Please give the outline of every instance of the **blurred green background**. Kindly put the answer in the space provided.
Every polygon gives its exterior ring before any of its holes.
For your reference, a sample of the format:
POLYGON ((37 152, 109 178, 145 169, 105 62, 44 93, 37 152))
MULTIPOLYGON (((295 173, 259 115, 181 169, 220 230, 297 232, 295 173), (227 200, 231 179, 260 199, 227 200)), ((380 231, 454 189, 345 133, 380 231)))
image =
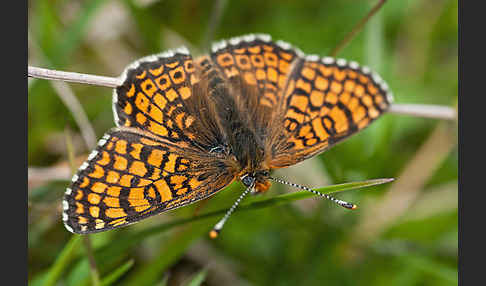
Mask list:
MULTIPOLYGON (((219 217, 172 226, 168 223, 213 210, 229 207, 243 189, 236 183, 207 201, 153 217, 131 226, 90 236, 99 275, 104 282, 120 285, 250 285, 457 285, 458 214, 457 209, 457 182, 458 162, 456 122, 387 114, 369 128, 322 154, 293 167, 275 172, 275 176, 312 187, 376 178, 394 177, 396 182, 366 189, 339 193, 337 197, 357 203, 360 209, 352 213, 325 200, 310 198, 288 204, 234 213, 218 239, 210 240, 206 234, 219 217)), ((179 1, 132 0, 120 1, 33 0, 28 2, 29 65, 106 76, 118 76, 126 65, 140 57, 184 44, 196 54, 203 53, 206 42, 249 33, 266 33, 295 45, 308 54, 327 55, 377 1, 357 0, 179 1)), ((66 139, 71 137, 78 167, 92 149, 87 146, 114 125, 110 89, 78 84, 60 85, 44 80, 29 79, 28 106, 28 155, 29 177, 28 273, 30 285, 91 285, 91 276, 85 244, 61 225, 61 199, 70 177, 66 139)), ((396 103, 419 103, 455 106, 457 101, 458 77, 458 46, 457 0, 389 0, 372 20, 337 56, 371 67, 381 75, 393 91, 396 103)), ((275 184, 265 196, 270 197, 293 190, 275 184)))

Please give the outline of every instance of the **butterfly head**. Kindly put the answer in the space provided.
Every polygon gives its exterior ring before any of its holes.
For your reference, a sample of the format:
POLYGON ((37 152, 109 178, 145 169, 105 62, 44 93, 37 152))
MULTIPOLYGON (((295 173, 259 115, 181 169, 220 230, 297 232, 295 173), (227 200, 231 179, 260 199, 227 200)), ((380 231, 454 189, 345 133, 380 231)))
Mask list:
POLYGON ((247 187, 255 186, 254 187, 255 189, 258 193, 267 191, 270 187, 271 186, 271 182, 269 180, 269 172, 265 170, 260 171, 247 173, 240 177, 240 181, 247 187))

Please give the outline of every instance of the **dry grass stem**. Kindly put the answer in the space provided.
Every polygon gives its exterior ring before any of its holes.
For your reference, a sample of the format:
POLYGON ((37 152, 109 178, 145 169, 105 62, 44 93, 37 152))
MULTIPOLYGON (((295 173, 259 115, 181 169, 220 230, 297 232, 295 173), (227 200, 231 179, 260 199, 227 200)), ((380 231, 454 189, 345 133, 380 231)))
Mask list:
POLYGON ((47 182, 57 180, 69 180, 71 176, 71 172, 69 167, 65 165, 58 165, 60 166, 44 167, 28 167, 28 188, 29 190, 40 186, 47 182))
POLYGON ((392 104, 390 107, 389 112, 396 114, 403 115, 407 115, 415 117, 434 118, 438 119, 453 120, 457 119, 457 113, 455 108, 447 106, 434 105, 414 104, 392 104))
POLYGON ((355 37, 357 33, 361 31, 366 23, 379 11, 381 7, 385 4, 386 0, 380 0, 370 11, 367 15, 358 22, 349 33, 345 36, 343 40, 337 44, 335 48, 329 53, 329 56, 334 57, 355 37))
MULTIPOLYGON (((29 77, 54 80, 58 80, 72 82, 83 83, 114 88, 120 84, 118 78, 114 78, 84 74, 51 70, 29 66, 29 77)), ((456 111, 453 107, 434 105, 412 104, 398 104, 396 103, 391 105, 389 112, 396 114, 408 115, 416 117, 420 117, 441 119, 452 120, 456 119, 456 111)), ((72 100, 72 99, 65 87, 58 86, 57 88, 64 97, 64 100, 72 100)), ((72 114, 79 114, 76 116, 82 117, 79 112, 80 107, 75 103, 66 101, 66 104, 71 104, 73 109, 77 111, 72 114)), ((86 125, 83 119, 80 118, 80 127, 86 125)))
POLYGON ((227 0, 216 0, 213 7, 209 21, 209 23, 203 43, 202 48, 202 50, 210 50, 210 46, 212 41, 214 37, 215 32, 220 23, 223 12, 227 2, 227 0))
POLYGON ((121 84, 119 78, 100 76, 71 72, 67 72, 47 69, 29 66, 28 69, 28 76, 30 77, 43 79, 54 80, 58 80, 62 81, 93 85, 114 88, 121 84))

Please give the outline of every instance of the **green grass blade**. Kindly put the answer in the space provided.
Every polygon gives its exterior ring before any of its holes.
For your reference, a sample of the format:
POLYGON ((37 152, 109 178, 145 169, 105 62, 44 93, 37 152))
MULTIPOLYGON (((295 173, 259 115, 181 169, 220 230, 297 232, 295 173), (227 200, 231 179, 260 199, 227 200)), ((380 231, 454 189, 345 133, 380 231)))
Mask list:
MULTIPOLYGON (((184 225, 193 222, 205 220, 223 215, 228 209, 221 209, 193 217, 178 219, 168 223, 164 223, 144 230, 137 233, 128 234, 118 241, 99 250, 96 254, 97 258, 102 259, 105 257, 114 257, 119 253, 125 252, 133 246, 148 237, 171 229, 175 227, 184 225)), ((237 211, 245 211, 259 209, 291 202, 315 196, 314 194, 306 191, 279 195, 269 198, 249 198, 240 205, 237 211)), ((318 191, 325 194, 351 190, 361 188, 379 185, 393 181, 393 179, 386 179, 377 179, 333 185, 328 186, 316 189, 318 191)))
POLYGON ((44 281, 43 286, 49 286, 54 285, 61 276, 65 269, 69 266, 75 255, 75 253, 80 247, 82 236, 78 235, 73 235, 59 255, 58 255, 56 260, 52 266, 49 270, 44 281))
POLYGON ((111 285, 115 282, 124 274, 129 270, 130 270, 134 263, 134 259, 132 259, 128 261, 111 273, 104 278, 102 279, 101 284, 102 286, 106 286, 111 285))
POLYGON ((184 286, 200 286, 205 279, 207 274, 207 269, 203 269, 192 277, 192 279, 184 286))
POLYGON ((184 255, 193 242, 208 233, 208 225, 204 222, 200 222, 193 224, 189 227, 183 228, 183 230, 174 234, 164 242, 162 246, 157 252, 155 257, 147 264, 142 268, 140 268, 135 272, 125 281, 124 285, 136 285, 145 286, 154 285, 160 278, 166 270, 184 255))
MULTIPOLYGON (((300 192, 284 194, 265 199, 250 198, 245 201, 241 203, 239 210, 259 208, 263 207, 292 202, 298 200, 307 198, 315 196, 314 194, 306 191, 298 191, 300 192)), ((352 182, 327 186, 315 189, 314 190, 319 192, 323 194, 328 194, 351 190, 367 187, 374 186, 386 183, 393 181, 395 179, 389 178, 385 178, 381 179, 375 179, 364 181, 356 182, 352 182)))
MULTIPOLYGON (((244 211, 258 209, 281 204, 288 203, 299 200, 315 196, 314 194, 306 191, 300 191, 298 192, 279 195, 269 198, 249 198, 245 201, 241 203, 237 210, 238 211, 244 211)), ((135 235, 143 238, 149 235, 159 233, 167 230, 173 227, 186 224, 192 222, 206 219, 218 216, 226 213, 227 209, 221 209, 194 217, 186 218, 177 220, 147 229, 135 235)), ((327 194, 345 191, 361 188, 379 185, 393 181, 394 179, 385 178, 383 179, 374 179, 365 181, 354 182, 332 185, 316 189, 315 190, 325 194, 327 194)))
MULTIPOLYGON (((179 219, 152 227, 136 233, 128 233, 115 242, 97 250, 95 254, 96 260, 101 264, 110 263, 110 259, 118 257, 123 253, 127 253, 133 247, 147 238, 178 227, 186 225, 190 223, 197 223, 189 229, 177 235, 176 241, 169 240, 164 246, 162 251, 164 255, 161 255, 155 259, 158 263, 151 263, 151 266, 147 267, 143 270, 148 285, 156 280, 165 269, 167 267, 182 254, 187 247, 189 247, 194 240, 206 234, 209 227, 206 220, 218 218, 228 210, 226 208, 208 212, 198 216, 179 219)), ((293 193, 280 195, 269 198, 255 197, 249 198, 241 204, 237 211, 243 211, 254 210, 287 203, 311 197, 316 195, 309 192, 304 191, 293 193)), ((391 181, 394 179, 378 179, 327 186, 316 190, 322 193, 332 193, 383 184, 391 181)), ((140 277, 138 271, 135 276, 140 277)))
MULTIPOLYGON (((153 285, 163 272, 168 267, 177 260, 192 243, 195 239, 199 238, 208 232, 208 225, 203 220, 215 217, 219 217, 227 211, 226 209, 221 209, 198 216, 174 221, 170 223, 166 223, 146 230, 138 233, 127 240, 132 244, 154 234, 171 229, 176 226, 181 226, 191 222, 199 222, 194 225, 171 237, 163 246, 153 261, 147 266, 133 274, 128 281, 127 285, 131 285, 130 281, 139 285, 153 285)), ((247 201, 239 207, 238 211, 258 209, 273 206, 298 200, 310 197, 315 195, 307 191, 281 195, 270 198, 257 198, 247 201)), ((379 179, 375 180, 370 180, 362 182, 354 182, 323 187, 316 190, 324 193, 331 193, 359 188, 381 184, 388 182, 394 179, 379 179)))

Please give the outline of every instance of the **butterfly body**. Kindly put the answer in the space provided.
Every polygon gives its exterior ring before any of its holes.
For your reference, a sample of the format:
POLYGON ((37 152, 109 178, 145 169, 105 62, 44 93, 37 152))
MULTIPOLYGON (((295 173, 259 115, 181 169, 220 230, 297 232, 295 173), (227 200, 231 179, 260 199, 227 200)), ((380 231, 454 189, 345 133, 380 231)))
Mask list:
MULTIPOLYGON (((248 114, 257 110, 257 106, 252 106, 253 102, 246 100, 252 96, 233 89, 222 72, 214 65, 209 57, 205 56, 195 60, 195 73, 200 82, 194 85, 194 90, 201 90, 200 97, 195 96, 193 100, 204 100, 199 110, 193 112, 200 118, 207 117, 206 121, 201 121, 198 129, 215 130, 215 134, 211 138, 216 140, 208 146, 202 147, 200 151, 215 155, 221 162, 221 173, 228 169, 236 180, 249 175, 257 181, 256 191, 266 191, 269 186, 268 178, 269 168, 264 162, 265 152, 266 128, 255 126, 250 121, 248 114)), ((197 106, 190 101, 190 106, 197 106)))
POLYGON ((270 188, 269 175, 271 170, 290 166, 318 154, 369 125, 387 109, 391 100, 386 84, 375 74, 353 62, 309 56, 283 42, 273 42, 268 35, 248 35, 216 43, 209 55, 194 59, 186 48, 143 58, 128 66, 120 77, 122 84, 113 91, 113 110, 117 127, 106 133, 74 177, 63 202, 63 218, 66 229, 78 233, 97 232, 126 225, 161 212, 183 206, 211 196, 236 179, 248 187, 253 186, 257 192, 264 192, 270 188))

